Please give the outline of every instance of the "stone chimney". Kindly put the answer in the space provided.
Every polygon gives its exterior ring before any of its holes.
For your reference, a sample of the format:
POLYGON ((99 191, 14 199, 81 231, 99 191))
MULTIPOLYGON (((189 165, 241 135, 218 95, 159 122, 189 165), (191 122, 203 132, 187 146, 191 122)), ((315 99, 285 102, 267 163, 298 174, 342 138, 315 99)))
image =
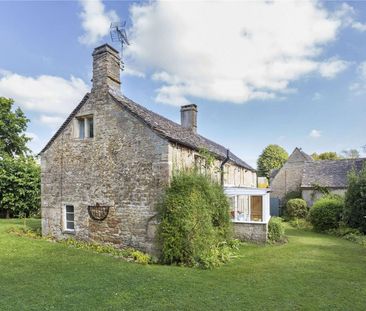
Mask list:
POLYGON ((92 91, 108 90, 110 88, 120 90, 120 59, 119 52, 108 44, 105 44, 94 49, 93 55, 93 80, 92 78, 93 86, 92 91))
POLYGON ((181 125, 186 128, 190 129, 195 133, 197 133, 197 105, 193 104, 191 104, 189 105, 181 106, 181 125))

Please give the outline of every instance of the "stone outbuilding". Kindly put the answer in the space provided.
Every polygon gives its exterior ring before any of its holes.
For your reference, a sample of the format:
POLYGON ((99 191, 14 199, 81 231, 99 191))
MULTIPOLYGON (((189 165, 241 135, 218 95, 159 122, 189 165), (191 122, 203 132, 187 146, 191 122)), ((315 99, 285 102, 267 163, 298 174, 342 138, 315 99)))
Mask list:
POLYGON ((357 159, 324 160, 320 161, 306 162, 304 166, 301 187, 302 197, 308 204, 310 207, 319 198, 325 194, 320 190, 323 188, 327 189, 331 193, 343 196, 347 190, 348 186, 348 182, 347 175, 353 170, 359 172, 366 163, 366 158, 359 158, 357 159))
POLYGON ((269 218, 269 195, 267 189, 257 189, 256 171, 244 161, 222 146, 202 136, 197 133, 197 105, 188 105, 181 108, 181 125, 173 122, 147 109, 124 96, 120 90, 120 60, 118 52, 112 47, 106 44, 95 49, 93 53, 93 85, 90 93, 87 93, 41 152, 42 216, 42 235, 50 235, 61 239, 71 235, 83 240, 113 243, 122 246, 130 246, 149 252, 155 252, 156 206, 171 178, 174 171, 184 168, 198 167, 205 171, 204 160, 201 156, 200 150, 205 150, 214 155, 216 169, 212 173, 213 177, 222 182, 232 204, 232 221, 242 225, 236 230, 238 237, 264 241, 267 237, 267 226, 269 218))
POLYGON ((363 165, 366 165, 366 158, 353 159, 325 160, 314 161, 311 156, 307 154, 299 148, 296 147, 282 168, 271 172, 270 186, 272 191, 271 198, 273 200, 277 199, 282 201, 287 193, 295 191, 299 192, 301 196, 308 204, 308 206, 312 206, 315 201, 324 195, 324 190, 332 194, 344 195, 347 189, 347 175, 351 170, 360 171, 363 165))

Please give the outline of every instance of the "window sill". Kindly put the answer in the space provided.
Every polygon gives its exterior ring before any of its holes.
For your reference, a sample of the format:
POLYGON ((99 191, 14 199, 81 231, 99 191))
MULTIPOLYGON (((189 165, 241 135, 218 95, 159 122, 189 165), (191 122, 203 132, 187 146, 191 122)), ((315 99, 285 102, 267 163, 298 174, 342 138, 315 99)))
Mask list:
POLYGON ((90 141, 94 140, 94 137, 89 137, 87 138, 74 138, 75 141, 81 141, 79 142, 86 141, 90 141))
POLYGON ((239 223, 248 224, 266 224, 269 222, 259 221, 245 221, 231 220, 233 223, 237 223, 241 224, 239 223))
POLYGON ((75 235, 75 233, 76 235, 75 230, 63 230, 62 233, 63 234, 75 235))

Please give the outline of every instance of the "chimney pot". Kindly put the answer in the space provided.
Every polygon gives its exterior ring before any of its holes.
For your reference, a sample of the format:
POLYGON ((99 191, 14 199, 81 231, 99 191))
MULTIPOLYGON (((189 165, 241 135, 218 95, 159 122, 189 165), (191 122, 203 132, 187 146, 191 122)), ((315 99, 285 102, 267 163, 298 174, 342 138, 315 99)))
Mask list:
POLYGON ((197 133, 197 114, 198 110, 197 109, 197 105, 193 104, 182 106, 181 107, 181 125, 186 128, 190 129, 195 133, 197 133))

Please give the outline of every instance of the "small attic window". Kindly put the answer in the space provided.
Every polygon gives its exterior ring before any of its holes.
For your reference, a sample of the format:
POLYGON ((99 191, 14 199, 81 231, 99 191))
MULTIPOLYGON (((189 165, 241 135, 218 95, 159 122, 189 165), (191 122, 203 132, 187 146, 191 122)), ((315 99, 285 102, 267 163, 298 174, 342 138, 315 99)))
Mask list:
POLYGON ((94 127, 93 116, 91 115, 87 115, 89 116, 78 117, 77 120, 77 125, 78 129, 77 132, 77 136, 79 139, 92 138, 94 137, 94 127))

